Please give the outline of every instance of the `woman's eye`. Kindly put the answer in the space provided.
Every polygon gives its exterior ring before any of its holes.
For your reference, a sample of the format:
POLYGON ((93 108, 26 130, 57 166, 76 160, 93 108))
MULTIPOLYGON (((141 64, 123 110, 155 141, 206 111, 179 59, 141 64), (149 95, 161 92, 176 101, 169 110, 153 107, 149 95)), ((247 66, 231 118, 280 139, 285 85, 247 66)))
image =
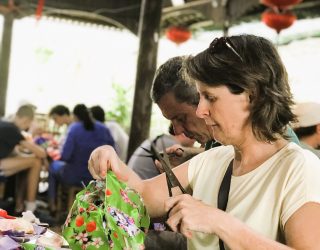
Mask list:
POLYGON ((211 102, 215 100, 216 99, 212 96, 206 95, 204 96, 206 100, 211 101, 211 102))

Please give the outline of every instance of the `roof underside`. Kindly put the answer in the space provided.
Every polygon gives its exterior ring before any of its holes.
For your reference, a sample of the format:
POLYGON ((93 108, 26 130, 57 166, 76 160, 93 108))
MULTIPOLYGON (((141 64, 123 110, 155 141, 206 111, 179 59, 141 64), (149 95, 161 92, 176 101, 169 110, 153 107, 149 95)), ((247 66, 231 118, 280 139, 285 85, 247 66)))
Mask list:
MULTIPOLYGON (((231 24, 243 20, 247 21, 260 19, 260 15, 266 7, 261 4, 259 0, 185 0, 183 5, 173 6, 171 0, 163 0, 162 9, 161 30, 165 30, 168 26, 182 26, 194 29, 202 28, 209 29, 221 28, 223 24, 227 22, 231 24)), ((42 15, 70 19, 97 24, 111 26, 122 29, 127 29, 136 34, 138 33, 138 25, 142 0, 46 0, 42 15)), ((11 10, 19 18, 27 16, 34 15, 38 4, 38 0, 14 0, 14 6, 8 6, 8 0, 0 0, 0 12, 5 13, 11 10)), ((302 18, 320 16, 320 0, 305 0, 293 8, 298 18, 302 18)))

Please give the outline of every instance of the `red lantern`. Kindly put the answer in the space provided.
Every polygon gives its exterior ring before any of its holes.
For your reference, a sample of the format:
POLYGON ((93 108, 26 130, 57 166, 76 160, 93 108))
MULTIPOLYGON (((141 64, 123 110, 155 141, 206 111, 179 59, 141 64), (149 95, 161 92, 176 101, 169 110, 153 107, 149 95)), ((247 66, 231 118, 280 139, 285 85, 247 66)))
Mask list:
POLYGON ((301 0, 262 0, 262 4, 263 4, 270 7, 277 7, 281 9, 287 8, 288 7, 292 5, 295 5, 303 1, 301 0))
POLYGON ((166 37, 170 40, 174 42, 179 45, 180 44, 184 42, 185 42, 190 39, 191 35, 191 30, 190 32, 187 28, 181 27, 169 27, 166 31, 166 37))
POLYGON ((283 29, 285 29, 289 27, 293 24, 296 19, 296 17, 291 11, 277 12, 271 9, 267 9, 262 15, 262 21, 268 26, 276 30, 278 34, 283 29))

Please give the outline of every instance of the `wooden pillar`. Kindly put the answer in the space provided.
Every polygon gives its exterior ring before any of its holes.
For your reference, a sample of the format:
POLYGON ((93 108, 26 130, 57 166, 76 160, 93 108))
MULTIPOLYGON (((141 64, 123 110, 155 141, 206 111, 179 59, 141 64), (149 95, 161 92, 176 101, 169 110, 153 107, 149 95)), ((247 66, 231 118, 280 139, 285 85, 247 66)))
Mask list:
POLYGON ((6 100, 8 81, 9 70, 10 58, 11 45, 12 35, 12 31, 14 18, 13 14, 9 13, 3 16, 4 20, 2 38, 1 48, 0 55, 0 117, 4 116, 6 107, 6 100))
POLYGON ((133 108, 131 122, 129 142, 127 160, 131 156, 134 151, 141 143, 143 141, 149 137, 150 124, 151 118, 152 102, 150 95, 151 86, 157 64, 157 60, 158 40, 160 36, 160 25, 162 6, 162 0, 157 0, 153 1, 147 0, 142 0, 141 7, 139 25, 139 37, 140 41, 139 46, 139 51, 137 63, 137 68, 136 79, 133 108))

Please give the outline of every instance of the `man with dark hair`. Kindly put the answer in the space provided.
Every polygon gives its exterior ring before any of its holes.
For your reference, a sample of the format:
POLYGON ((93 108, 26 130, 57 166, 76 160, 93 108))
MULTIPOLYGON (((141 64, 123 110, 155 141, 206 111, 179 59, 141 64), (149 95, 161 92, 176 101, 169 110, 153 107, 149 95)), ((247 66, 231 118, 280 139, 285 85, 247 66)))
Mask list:
POLYGON ((24 209, 34 211, 36 207, 35 201, 38 188, 38 183, 42 162, 42 161, 46 156, 44 149, 33 142, 25 138, 21 133, 29 128, 34 118, 34 108, 29 105, 24 105, 19 108, 14 117, 12 122, 0 120, 0 175, 7 177, 16 174, 20 172, 25 171, 17 176, 19 178, 18 182, 20 187, 16 199, 16 212, 22 212, 24 209), (26 197, 25 208, 23 202, 23 192, 20 190, 26 190, 26 197), (29 156, 25 156, 20 152, 26 152, 27 151, 29 156), (23 151, 18 150, 23 148, 23 151))
POLYGON ((203 145, 211 138, 207 127, 203 119, 196 117, 196 110, 199 99, 199 95, 194 85, 190 85, 181 77, 181 69, 183 62, 183 57, 175 57, 168 60, 167 62, 160 66, 155 75, 151 92, 151 98, 159 107, 166 118, 172 122, 174 128, 175 134, 179 134, 183 133, 188 137, 196 140, 203 145))
POLYGON ((187 83, 183 78, 181 74, 181 70, 183 63, 185 57, 173 57, 160 66, 156 72, 151 91, 151 98, 160 108, 164 117, 171 121, 176 135, 183 134, 189 138, 194 139, 200 143, 203 147, 199 148, 188 148, 184 147, 183 151, 176 148, 181 148, 181 146, 173 147, 169 149, 170 154, 175 152, 181 159, 181 163, 199 153, 204 151, 204 146, 210 148, 212 141, 208 128, 203 119, 198 118, 196 115, 196 111, 199 100, 199 95, 195 86, 187 83))
POLYGON ((314 153, 320 158, 320 149, 319 151, 320 143, 320 104, 312 102, 307 102, 305 103, 299 103, 294 110, 298 118, 298 122, 297 126, 294 130, 298 137, 299 137, 300 141, 302 147, 308 149, 314 153))
POLYGON ((67 125, 67 126, 71 124, 73 121, 71 116, 70 111, 66 106, 62 105, 56 105, 50 110, 49 115, 54 121, 58 126, 67 125))

